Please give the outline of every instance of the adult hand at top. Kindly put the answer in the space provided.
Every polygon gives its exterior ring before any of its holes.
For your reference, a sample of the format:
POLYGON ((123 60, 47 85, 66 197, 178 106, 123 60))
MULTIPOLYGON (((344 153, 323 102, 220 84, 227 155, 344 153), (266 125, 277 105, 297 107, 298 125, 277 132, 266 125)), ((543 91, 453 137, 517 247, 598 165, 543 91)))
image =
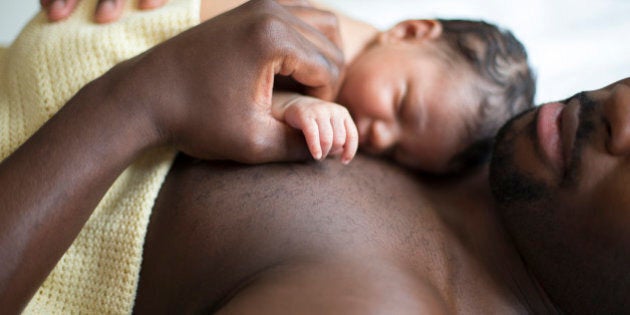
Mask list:
MULTIPOLYGON (((40 4, 43 9, 45 9, 49 21, 54 22, 62 20, 70 16, 80 0, 40 0, 40 4)), ((97 23, 107 23, 115 21, 120 17, 125 4, 126 0, 98 0, 98 3, 96 7, 94 18, 97 23)), ((163 6, 168 0, 138 0, 138 8, 144 10, 156 8, 163 6)))
POLYGON ((343 66, 343 54, 325 35, 292 14, 284 7, 272 0, 259 0, 246 3, 239 7, 216 17, 169 40, 146 53, 117 66, 102 79, 116 86, 105 89, 118 91, 117 98, 137 104, 142 99, 142 114, 151 118, 159 139, 152 139, 162 144, 171 145, 192 156, 204 159, 227 159, 250 163, 306 158, 308 154, 302 138, 297 132, 271 115, 271 97, 275 75, 288 76, 304 87, 307 94, 325 100, 333 100, 341 82, 340 74, 343 66))

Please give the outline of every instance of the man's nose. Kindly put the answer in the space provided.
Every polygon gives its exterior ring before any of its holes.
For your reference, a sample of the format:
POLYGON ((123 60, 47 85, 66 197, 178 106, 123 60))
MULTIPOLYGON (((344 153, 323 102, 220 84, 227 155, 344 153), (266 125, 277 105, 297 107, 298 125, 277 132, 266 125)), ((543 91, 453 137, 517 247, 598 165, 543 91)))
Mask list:
POLYGON ((400 135, 400 131, 398 127, 395 123, 391 123, 380 121, 373 122, 370 132, 369 143, 372 150, 376 153, 383 153, 394 146, 398 142, 400 135))
POLYGON ((610 153, 614 155, 630 155, 630 86, 621 82, 612 88, 610 96, 604 101, 604 116, 609 124, 609 138, 607 142, 607 148, 610 153))

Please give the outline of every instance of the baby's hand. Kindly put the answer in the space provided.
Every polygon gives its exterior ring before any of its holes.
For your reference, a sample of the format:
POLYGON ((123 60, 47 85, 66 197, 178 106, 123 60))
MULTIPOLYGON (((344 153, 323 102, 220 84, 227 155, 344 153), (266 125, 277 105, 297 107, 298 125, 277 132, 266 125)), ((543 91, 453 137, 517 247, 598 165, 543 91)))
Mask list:
POLYGON ((329 155, 336 155, 341 154, 341 162, 347 164, 352 160, 356 153, 358 145, 358 133, 357 128, 347 109, 341 105, 306 96, 297 96, 289 101, 284 108, 284 120, 291 126, 302 131, 305 137, 310 152, 315 159, 323 159, 329 155))

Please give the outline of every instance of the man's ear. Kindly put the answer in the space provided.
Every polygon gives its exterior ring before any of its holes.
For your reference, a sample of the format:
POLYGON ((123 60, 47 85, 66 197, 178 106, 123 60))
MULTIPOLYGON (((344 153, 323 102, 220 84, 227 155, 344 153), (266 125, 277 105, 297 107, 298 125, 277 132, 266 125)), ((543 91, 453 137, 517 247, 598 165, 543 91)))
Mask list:
POLYGON ((385 37, 389 40, 427 40, 435 39, 441 36, 442 32, 442 24, 436 20, 406 20, 397 24, 389 30, 385 32, 385 37))

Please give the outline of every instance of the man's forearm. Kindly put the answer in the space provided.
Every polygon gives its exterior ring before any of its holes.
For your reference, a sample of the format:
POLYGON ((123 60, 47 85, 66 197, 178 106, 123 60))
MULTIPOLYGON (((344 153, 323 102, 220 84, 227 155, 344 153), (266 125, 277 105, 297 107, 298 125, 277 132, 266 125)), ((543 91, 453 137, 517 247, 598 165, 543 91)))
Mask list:
POLYGON ((104 194, 118 176, 143 149, 154 143, 157 138, 148 118, 118 97, 103 92, 112 90, 101 80, 92 83, 82 90, 56 115, 0 165, 0 248, 0 309, 10 313, 17 312, 24 306, 76 237, 104 194))

